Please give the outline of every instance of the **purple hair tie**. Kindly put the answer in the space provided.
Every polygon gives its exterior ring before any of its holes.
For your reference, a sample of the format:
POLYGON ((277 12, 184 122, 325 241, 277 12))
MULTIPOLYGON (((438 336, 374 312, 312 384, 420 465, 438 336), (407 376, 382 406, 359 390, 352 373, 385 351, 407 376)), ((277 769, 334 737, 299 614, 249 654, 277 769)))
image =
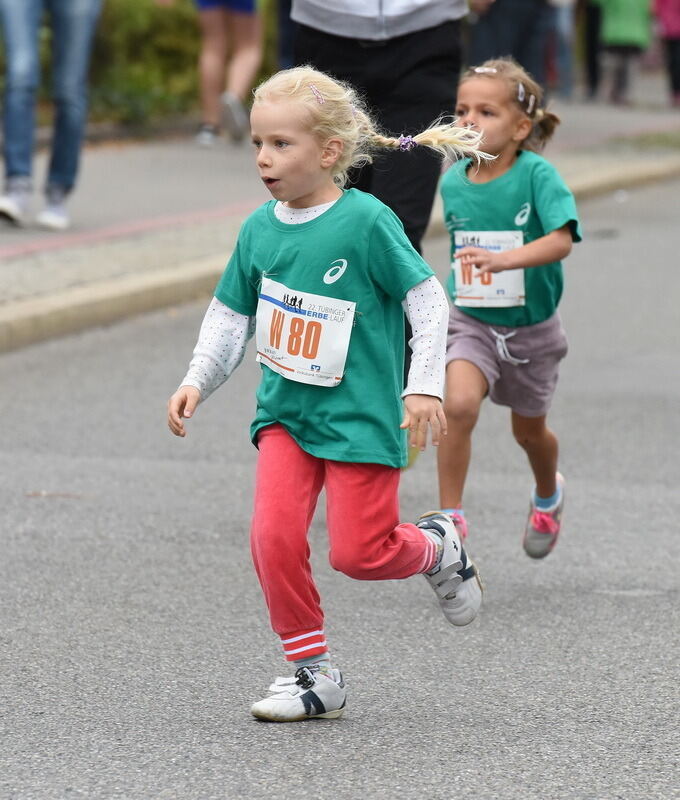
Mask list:
POLYGON ((314 84, 310 84, 309 87, 319 104, 324 104, 325 100, 318 88, 314 84))
POLYGON ((398 140, 398 146, 400 151, 405 152, 409 151, 419 144, 409 135, 401 135, 398 140))

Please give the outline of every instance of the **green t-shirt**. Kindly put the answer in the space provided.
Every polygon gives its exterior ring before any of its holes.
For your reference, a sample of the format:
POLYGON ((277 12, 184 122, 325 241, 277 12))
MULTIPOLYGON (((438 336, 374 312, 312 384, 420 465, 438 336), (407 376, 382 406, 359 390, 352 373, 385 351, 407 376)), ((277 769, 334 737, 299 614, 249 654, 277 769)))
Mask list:
POLYGON ((273 200, 258 209, 244 223, 234 252, 214 294, 217 298, 236 312, 253 317, 256 313, 261 279, 267 276, 293 292, 306 292, 356 303, 356 310, 342 382, 332 388, 291 381, 262 364, 262 379, 257 391, 257 412, 250 431, 254 442, 261 427, 280 422, 304 450, 317 457, 348 462, 378 463, 396 467, 406 464, 406 434, 399 429, 402 417, 404 337, 402 301, 408 290, 434 274, 411 245, 396 214, 373 196, 351 188, 326 212, 309 222, 289 225, 276 219, 273 200), (341 259, 348 263, 340 277, 330 283, 323 278, 341 259))
POLYGON ((652 23, 651 4, 649 0, 602 0, 602 23, 600 37, 601 42, 606 46, 633 46, 644 50, 650 46, 652 31, 652 23))
MULTIPOLYGON (((444 206, 444 219, 451 238, 451 259, 454 252, 454 232, 459 231, 522 231, 524 245, 568 224, 574 241, 581 241, 581 235, 575 202, 572 194, 555 168, 541 156, 529 151, 521 151, 510 170, 494 180, 479 184, 471 183, 465 174, 471 160, 457 161, 442 178, 440 189, 444 206)), ((514 327, 536 324, 549 318, 555 312, 563 291, 563 277, 561 261, 524 269, 525 293, 525 305, 500 308, 460 307, 461 311, 491 325, 514 327)), ((455 278, 452 270, 446 284, 452 301, 456 298, 455 278)))

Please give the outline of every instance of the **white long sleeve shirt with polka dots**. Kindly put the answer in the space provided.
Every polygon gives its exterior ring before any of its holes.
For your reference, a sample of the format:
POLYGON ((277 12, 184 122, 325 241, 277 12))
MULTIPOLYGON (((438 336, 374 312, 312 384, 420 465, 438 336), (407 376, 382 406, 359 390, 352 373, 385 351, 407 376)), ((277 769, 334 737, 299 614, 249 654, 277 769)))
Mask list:
MULTIPOLYGON (((433 276, 410 289, 403 304, 413 332, 409 342, 412 353, 407 385, 402 395, 423 394, 443 398, 443 390, 448 311, 448 303, 442 287, 433 276)), ((196 387, 204 400, 226 381, 243 359, 248 341, 255 331, 255 318, 237 313, 214 297, 204 318, 188 372, 181 384, 196 387)))

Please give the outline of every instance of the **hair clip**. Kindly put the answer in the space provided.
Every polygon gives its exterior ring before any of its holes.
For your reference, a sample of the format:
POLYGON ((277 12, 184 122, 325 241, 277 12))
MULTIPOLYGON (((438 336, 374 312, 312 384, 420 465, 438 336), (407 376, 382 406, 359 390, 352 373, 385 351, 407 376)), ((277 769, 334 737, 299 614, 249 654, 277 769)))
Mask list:
POLYGON ((517 98, 520 103, 524 102, 526 95, 526 93, 524 85, 521 81, 518 84, 517 98))
POLYGON ((350 111, 351 109, 352 116, 356 118, 358 111, 358 110, 354 103, 350 103, 350 111))
POLYGON ((473 67, 473 72, 481 74, 495 74, 499 71, 495 68, 482 66, 473 67))
POLYGON ((409 151, 419 144, 409 135, 401 135, 398 139, 398 146, 400 151, 405 152, 409 151))
POLYGON ((533 112, 536 99, 535 95, 531 94, 529 98, 528 104, 527 107, 527 114, 530 114, 529 115, 533 112))
POLYGON ((321 93, 318 89, 315 84, 310 84, 309 87, 319 104, 324 104, 325 100, 321 93))

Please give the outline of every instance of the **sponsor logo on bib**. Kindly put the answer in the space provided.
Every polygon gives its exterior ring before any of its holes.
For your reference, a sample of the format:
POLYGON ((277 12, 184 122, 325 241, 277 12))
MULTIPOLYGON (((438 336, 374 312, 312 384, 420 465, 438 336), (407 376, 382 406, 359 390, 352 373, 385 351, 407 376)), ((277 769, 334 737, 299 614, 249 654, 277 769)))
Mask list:
POLYGON ((514 222, 517 226, 521 226, 525 225, 528 219, 531 212, 531 206, 528 202, 523 204, 516 216, 514 222))

